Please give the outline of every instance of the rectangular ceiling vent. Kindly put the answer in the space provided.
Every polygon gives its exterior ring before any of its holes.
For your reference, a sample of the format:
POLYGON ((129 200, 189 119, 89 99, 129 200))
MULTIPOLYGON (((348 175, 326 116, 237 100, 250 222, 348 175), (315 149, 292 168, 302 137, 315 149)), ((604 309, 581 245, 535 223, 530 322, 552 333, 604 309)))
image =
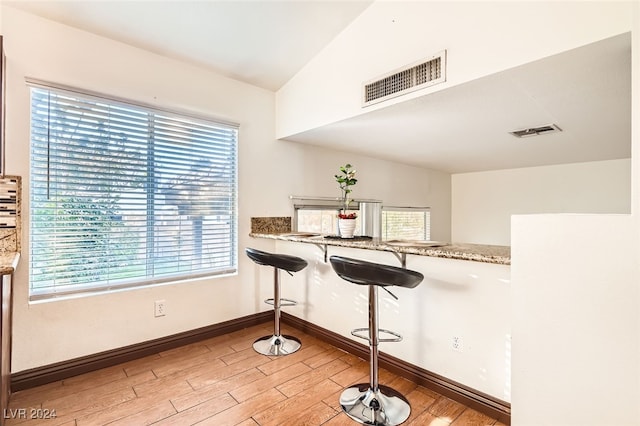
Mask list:
POLYGON ((563 131, 560 127, 554 124, 550 124, 552 125, 547 125, 543 126, 530 128, 519 130, 508 132, 516 137, 521 138, 535 136, 545 134, 553 133, 563 131))
POLYGON ((446 50, 432 57, 417 62, 401 69, 377 78, 363 84, 364 92, 363 107, 376 103, 420 89, 444 82, 446 79, 446 50))

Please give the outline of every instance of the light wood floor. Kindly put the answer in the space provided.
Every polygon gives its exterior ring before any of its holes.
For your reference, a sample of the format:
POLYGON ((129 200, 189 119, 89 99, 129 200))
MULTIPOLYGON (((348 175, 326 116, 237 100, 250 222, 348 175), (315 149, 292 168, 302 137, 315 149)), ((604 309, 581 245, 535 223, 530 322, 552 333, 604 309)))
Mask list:
MULTIPOLYGON (((301 332, 283 327, 284 333, 294 335, 302 340, 303 348, 294 354, 279 358, 260 355, 252 350, 252 341, 261 336, 271 334, 272 326, 265 324, 68 379, 15 393, 11 396, 7 425, 25 424, 78 426, 93 425, 216 425, 267 426, 298 425, 357 426, 342 412, 337 399, 344 388, 355 383, 368 382, 368 363, 301 332), (55 409, 55 419, 30 419, 52 414, 55 409)), ((412 407, 411 417, 403 424, 414 426, 502 425, 489 417, 386 371, 380 370, 380 383, 393 387, 407 397, 412 407)))

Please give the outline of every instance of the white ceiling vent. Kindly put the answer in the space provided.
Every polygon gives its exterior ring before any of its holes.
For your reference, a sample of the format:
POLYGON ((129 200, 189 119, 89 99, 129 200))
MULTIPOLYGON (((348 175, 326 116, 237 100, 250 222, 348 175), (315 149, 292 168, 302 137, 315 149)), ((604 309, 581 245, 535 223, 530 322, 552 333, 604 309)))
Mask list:
POLYGON ((543 126, 530 128, 519 130, 508 132, 516 137, 521 138, 535 136, 545 134, 553 133, 563 131, 560 127, 554 124, 552 124, 543 126))
POLYGON ((426 59, 422 60, 403 68, 364 83, 364 92, 363 107, 376 103, 420 89, 444 82, 446 79, 446 50, 426 59))

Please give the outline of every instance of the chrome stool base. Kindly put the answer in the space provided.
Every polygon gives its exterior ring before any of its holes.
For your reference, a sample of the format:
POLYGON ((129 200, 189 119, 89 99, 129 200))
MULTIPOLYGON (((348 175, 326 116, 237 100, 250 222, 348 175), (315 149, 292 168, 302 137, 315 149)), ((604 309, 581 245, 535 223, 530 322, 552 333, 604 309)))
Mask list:
POLYGON ((343 391, 340 397, 340 402, 343 412, 352 419, 362 424, 368 425, 387 426, 393 426, 398 425, 407 420, 410 414, 410 406, 406 398, 397 391, 387 386, 379 385, 378 390, 374 391, 368 383, 364 383, 351 386, 343 391))
POLYGON ((270 336, 265 336, 258 339, 252 344, 255 351, 261 354, 269 356, 284 356, 295 352, 300 349, 301 343, 299 339, 295 337, 287 335, 274 335, 270 336))

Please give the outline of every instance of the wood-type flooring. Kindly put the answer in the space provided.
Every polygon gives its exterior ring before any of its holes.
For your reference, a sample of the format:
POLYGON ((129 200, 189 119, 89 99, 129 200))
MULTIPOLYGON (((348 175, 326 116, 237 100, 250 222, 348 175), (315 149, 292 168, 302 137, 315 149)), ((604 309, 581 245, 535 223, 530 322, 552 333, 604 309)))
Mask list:
MULTIPOLYGON (((263 324, 60 381, 14 393, 11 397, 9 410, 4 414, 6 425, 86 426, 93 425, 133 425, 300 426, 305 425, 358 426, 340 410, 339 397, 344 388, 356 383, 368 382, 369 372, 368 361, 356 357, 302 332, 283 326, 283 334, 295 335, 303 342, 299 352, 282 357, 270 357, 257 354, 252 347, 253 340, 272 333, 272 325, 263 324)), ((485 415, 381 368, 380 383, 394 388, 407 397, 412 407, 411 416, 403 425, 412 426, 435 426, 504 425, 485 415)))

